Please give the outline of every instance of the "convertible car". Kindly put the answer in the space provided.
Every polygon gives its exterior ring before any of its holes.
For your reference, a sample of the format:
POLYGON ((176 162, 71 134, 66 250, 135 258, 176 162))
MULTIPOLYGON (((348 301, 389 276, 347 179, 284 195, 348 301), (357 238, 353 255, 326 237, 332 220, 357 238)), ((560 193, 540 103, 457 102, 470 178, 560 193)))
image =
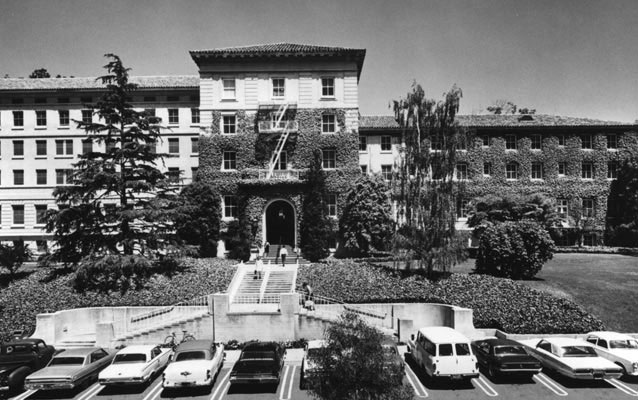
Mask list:
POLYGON ((78 387, 88 386, 98 375, 100 371, 106 367, 113 359, 113 355, 101 348, 95 347, 88 348, 77 348, 67 350, 54 356, 46 367, 28 376, 25 381, 25 390, 32 390, 74 389, 78 387))
POLYGON ((172 361, 164 371, 162 384, 164 388, 188 387, 211 386, 214 382, 215 377, 222 367, 224 360, 224 348, 223 344, 216 344, 211 340, 196 340, 181 343, 176 349, 172 361))
POLYGON ((167 365, 172 354, 173 350, 169 348, 161 348, 160 346, 148 345, 135 345, 121 349, 115 356, 111 364, 99 374, 98 380, 101 385, 139 385, 147 383, 167 365))
POLYGON ((235 364, 231 372, 229 380, 231 384, 255 383, 278 384, 281 377, 281 373, 284 363, 285 349, 279 344, 275 342, 251 342, 245 346, 240 355, 239 359, 235 364))
POLYGON ((539 360, 545 368, 555 371, 569 378, 585 380, 599 380, 607 378, 619 378, 622 374, 622 369, 617 365, 599 356, 593 346, 589 343, 583 340, 560 337, 554 337, 552 338, 524 340, 520 341, 527 346, 531 354, 539 360))
POLYGON ((504 375, 520 375, 518 376, 532 375, 540 372, 542 368, 541 363, 535 358, 527 353, 523 345, 512 340, 492 338, 483 340, 473 341, 471 345, 480 366, 486 370, 489 376, 493 378, 504 375))
POLYGON ((630 376, 638 376, 638 340, 628 335, 615 332, 591 332, 586 335, 586 341, 592 344, 600 356, 613 362, 623 368, 623 373, 630 376))

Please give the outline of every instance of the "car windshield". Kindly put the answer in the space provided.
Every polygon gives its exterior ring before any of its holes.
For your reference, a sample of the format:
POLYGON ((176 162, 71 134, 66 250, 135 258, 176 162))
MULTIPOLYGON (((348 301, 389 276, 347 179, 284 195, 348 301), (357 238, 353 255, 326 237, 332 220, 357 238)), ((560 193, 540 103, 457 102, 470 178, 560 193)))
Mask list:
POLYGON ((615 349, 638 349, 638 341, 631 339, 629 340, 610 340, 609 345, 610 343, 610 348, 615 349))
POLYGON ((180 352, 176 355, 175 360, 176 361, 198 360, 201 360, 206 359, 206 355, 205 351, 183 351, 185 352, 180 352))
POLYGON ((275 352, 273 351, 246 351, 248 352, 243 352, 241 356, 241 359, 274 359, 275 357, 275 352))
POLYGON ((137 353, 133 353, 129 354, 117 354, 113 360, 113 364, 126 363, 142 363, 146 362, 146 358, 145 354, 137 353))
POLYGON ((597 355, 593 347, 587 346, 564 346, 562 348, 564 357, 596 357, 597 355))
POLYGON ((57 357, 52 359, 49 365, 49 366, 60 365, 82 365, 84 361, 84 357, 57 357))
POLYGON ((527 354, 523 347, 521 346, 508 345, 506 346, 496 346, 494 349, 494 353, 497 354, 504 354, 523 355, 527 354))

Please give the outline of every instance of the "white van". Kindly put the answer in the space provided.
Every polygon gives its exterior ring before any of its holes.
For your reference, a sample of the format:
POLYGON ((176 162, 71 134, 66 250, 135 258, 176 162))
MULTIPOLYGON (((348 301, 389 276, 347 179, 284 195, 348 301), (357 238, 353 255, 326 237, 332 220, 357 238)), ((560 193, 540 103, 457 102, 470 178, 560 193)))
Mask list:
POLYGON ((437 326, 420 328, 415 339, 413 334, 412 339, 408 341, 408 349, 415 362, 425 371, 428 376, 436 378, 442 377, 454 379, 470 379, 479 376, 479 367, 475 356, 472 351, 469 339, 459 332, 449 327, 437 326))

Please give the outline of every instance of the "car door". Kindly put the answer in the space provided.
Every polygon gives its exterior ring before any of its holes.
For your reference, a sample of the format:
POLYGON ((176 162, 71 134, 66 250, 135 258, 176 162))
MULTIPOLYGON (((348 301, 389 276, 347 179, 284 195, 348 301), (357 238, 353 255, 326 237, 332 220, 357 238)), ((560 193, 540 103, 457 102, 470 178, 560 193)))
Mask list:
POLYGON ((454 345, 451 343, 441 343, 437 345, 437 370, 442 374, 447 375, 454 374, 458 373, 457 365, 457 361, 456 357, 454 353, 454 345))

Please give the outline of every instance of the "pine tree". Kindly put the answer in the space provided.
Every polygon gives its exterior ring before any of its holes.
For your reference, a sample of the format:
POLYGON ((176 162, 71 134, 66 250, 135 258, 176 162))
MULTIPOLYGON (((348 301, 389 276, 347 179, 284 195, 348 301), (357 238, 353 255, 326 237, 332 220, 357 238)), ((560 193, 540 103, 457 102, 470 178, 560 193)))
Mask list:
POLYGON ((329 238, 331 233, 330 222, 327 215, 327 209, 325 199, 326 194, 325 183, 325 174, 322 168, 321 151, 316 151, 313 156, 313 160, 310 166, 306 181, 306 189, 304 194, 303 209, 303 216, 301 230, 301 250, 305 258, 311 261, 317 261, 326 257, 329 255, 329 238))

